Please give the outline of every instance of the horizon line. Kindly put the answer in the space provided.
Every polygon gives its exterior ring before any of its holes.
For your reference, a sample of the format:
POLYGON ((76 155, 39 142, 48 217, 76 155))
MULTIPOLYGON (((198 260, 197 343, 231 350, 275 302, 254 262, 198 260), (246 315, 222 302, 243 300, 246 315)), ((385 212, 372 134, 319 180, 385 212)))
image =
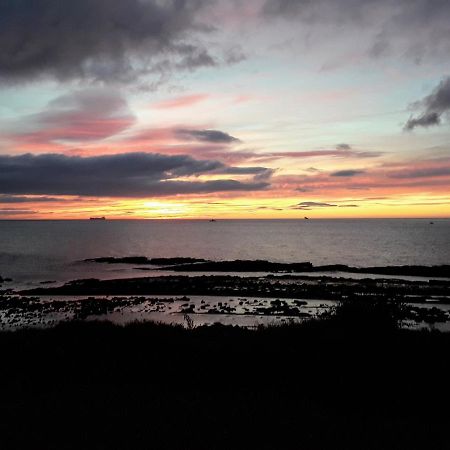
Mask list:
MULTIPOLYGON (((316 218, 310 217, 306 219, 302 217, 296 218, 281 218, 277 217, 271 218, 215 218, 214 221, 234 221, 238 220, 243 221, 268 221, 275 220, 284 221, 327 220, 450 220, 450 216, 446 217, 433 217, 428 217, 336 217, 332 218, 328 217, 320 217, 316 218)), ((113 218, 100 221, 101 223, 115 221, 161 221, 165 220, 182 221, 209 221, 214 218, 210 217, 200 218, 190 218, 168 217, 160 218, 154 217, 152 218, 113 218)), ((99 222, 88 218, 9 218, 0 218, 0 222, 27 221, 33 222, 42 221, 76 221, 99 222)))

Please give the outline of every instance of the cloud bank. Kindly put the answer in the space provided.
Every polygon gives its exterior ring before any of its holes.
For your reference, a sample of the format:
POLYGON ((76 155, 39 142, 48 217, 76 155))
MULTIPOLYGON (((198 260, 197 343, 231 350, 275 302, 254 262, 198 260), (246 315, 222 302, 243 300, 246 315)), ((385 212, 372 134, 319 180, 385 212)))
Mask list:
POLYGON ((216 59, 200 44, 193 37, 208 30, 198 22, 197 15, 205 2, 201 0, 88 0, 66 1, 31 0, 0 0, 0 80, 8 82, 28 81, 46 77, 62 80, 85 79, 96 81, 129 81, 160 66, 168 66, 174 57, 176 67, 191 68, 214 65, 216 59))
MULTIPOLYGON (((402 58, 407 58, 419 64, 429 58, 436 60, 450 56, 450 30, 448 18, 450 17, 450 2, 443 0, 265 0, 262 10, 263 16, 270 20, 280 18, 301 23, 301 29, 305 29, 309 38, 314 40, 315 46, 323 39, 319 33, 310 33, 311 27, 322 27, 326 29, 330 27, 355 33, 359 33, 358 39, 362 40, 367 39, 366 57, 377 59, 396 55, 402 58)), ((333 61, 329 67, 339 66, 340 61, 333 61)))
POLYGON ((234 168, 212 160, 198 160, 186 155, 167 156, 159 154, 143 153, 122 154, 90 157, 67 156, 59 154, 0 156, 0 194, 28 195, 77 195, 107 197, 150 197, 182 194, 205 193, 232 191, 255 191, 267 188, 270 183, 258 179, 258 175, 266 174, 267 168, 243 167, 234 168), (242 181, 227 178, 202 181, 191 179, 202 175, 220 175, 223 174, 250 175, 250 180, 242 181))

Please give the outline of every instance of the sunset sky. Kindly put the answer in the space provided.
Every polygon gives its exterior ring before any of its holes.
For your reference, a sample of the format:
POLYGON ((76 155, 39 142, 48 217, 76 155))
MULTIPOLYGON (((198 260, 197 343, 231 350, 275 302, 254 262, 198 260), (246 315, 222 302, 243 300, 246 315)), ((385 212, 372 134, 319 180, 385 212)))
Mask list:
POLYGON ((444 0, 85 0, 0 0, 0 219, 75 219, 101 215, 112 218, 301 218, 380 217, 450 217, 450 1, 444 0))

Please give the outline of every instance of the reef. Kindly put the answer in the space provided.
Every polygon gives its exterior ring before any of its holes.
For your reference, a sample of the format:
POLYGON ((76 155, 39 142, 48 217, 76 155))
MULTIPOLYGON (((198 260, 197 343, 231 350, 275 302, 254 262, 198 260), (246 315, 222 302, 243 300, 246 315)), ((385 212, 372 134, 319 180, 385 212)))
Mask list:
POLYGON ((102 257, 84 260, 87 262, 118 264, 152 265, 164 267, 164 270, 183 272, 267 272, 278 273, 283 272, 287 273, 330 272, 335 272, 400 276, 437 277, 450 278, 450 265, 441 265, 429 266, 419 265, 385 266, 354 267, 342 264, 320 265, 315 266, 310 262, 283 263, 264 260, 248 260, 214 261, 202 259, 185 257, 165 258, 148 258, 144 256, 131 256, 129 257, 102 257))

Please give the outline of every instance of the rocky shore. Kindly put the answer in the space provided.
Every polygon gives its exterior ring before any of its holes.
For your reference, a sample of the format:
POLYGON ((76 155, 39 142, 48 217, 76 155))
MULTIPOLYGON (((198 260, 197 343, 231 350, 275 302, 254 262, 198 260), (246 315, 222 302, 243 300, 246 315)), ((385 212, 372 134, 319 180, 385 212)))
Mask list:
POLYGON ((234 295, 247 296, 339 300, 351 297, 397 299, 402 301, 417 302, 426 302, 433 298, 437 301, 447 302, 450 291, 450 281, 445 280, 413 281, 394 279, 353 279, 322 276, 317 277, 282 275, 276 276, 244 277, 224 275, 179 276, 146 277, 108 280, 88 279, 71 281, 61 286, 50 287, 44 286, 18 292, 21 295, 210 295, 227 296, 234 295))
POLYGON ((184 272, 294 272, 334 272, 387 275, 429 277, 439 277, 450 278, 450 265, 427 266, 417 265, 389 266, 354 267, 342 264, 324 265, 314 266, 311 262, 284 263, 274 262, 263 260, 244 260, 222 261, 211 261, 186 257, 170 258, 148 258, 144 256, 132 256, 130 257, 102 257, 83 260, 87 262, 110 264, 125 264, 146 265, 164 267, 165 270, 184 272))
POLYGON ((135 320, 157 320, 169 323, 179 323, 184 321, 184 315, 190 315, 195 323, 211 324, 217 322, 239 324, 243 326, 251 326, 260 323, 299 321, 314 317, 331 309, 342 302, 350 302, 392 304, 402 305, 402 321, 410 326, 444 324, 450 321, 450 281, 445 280, 413 281, 392 278, 384 279, 352 279, 340 277, 299 275, 287 273, 262 276, 238 276, 220 275, 147 277, 126 279, 100 280, 94 279, 76 280, 60 285, 46 283, 32 289, 17 291, 6 289, 0 297, 0 329, 30 326, 46 326, 70 320, 100 318, 129 322, 135 320))
MULTIPOLYGON (((0 294, 0 353, 3 359, 0 374, 0 428, 2 448, 104 449, 108 448, 224 450, 232 449, 387 449, 445 449, 448 443, 447 415, 439 409, 450 400, 448 388, 450 333, 436 331, 436 325, 450 322, 450 281, 443 279, 352 278, 292 272, 284 266, 272 266, 269 274, 224 275, 178 275, 106 280, 84 279, 61 284, 49 282, 28 290, 14 291, 6 283, 0 294), (244 319, 251 325, 262 319, 270 326, 224 326, 218 322, 244 319), (180 325, 155 323, 164 319, 180 325)), ((199 266, 208 263, 164 260, 162 264, 199 266)), ((259 272, 260 262, 252 262, 254 270, 259 272)), ((141 264, 151 270, 156 262, 141 264)), ((139 265, 134 259, 125 264, 139 265)))

